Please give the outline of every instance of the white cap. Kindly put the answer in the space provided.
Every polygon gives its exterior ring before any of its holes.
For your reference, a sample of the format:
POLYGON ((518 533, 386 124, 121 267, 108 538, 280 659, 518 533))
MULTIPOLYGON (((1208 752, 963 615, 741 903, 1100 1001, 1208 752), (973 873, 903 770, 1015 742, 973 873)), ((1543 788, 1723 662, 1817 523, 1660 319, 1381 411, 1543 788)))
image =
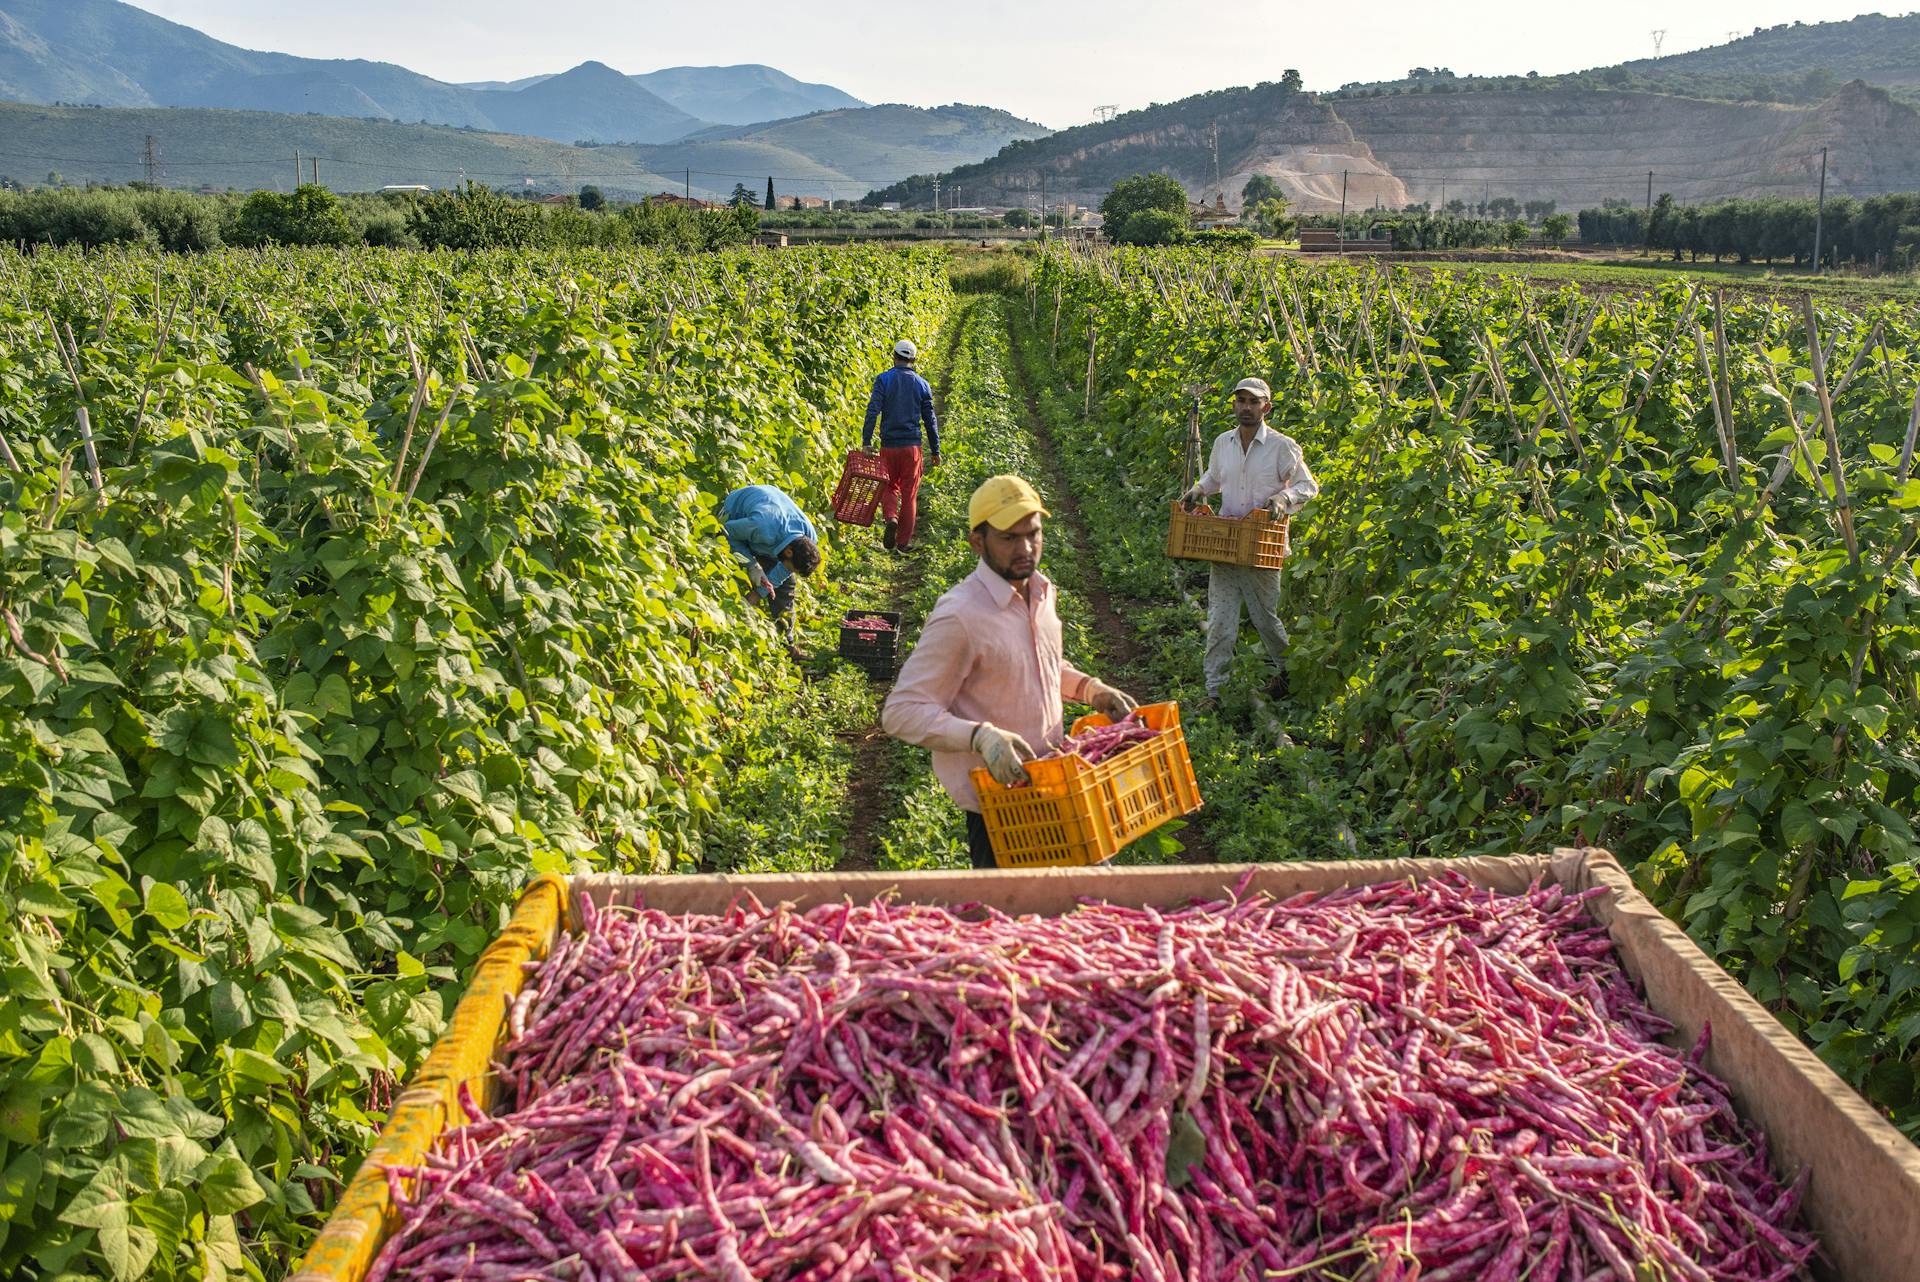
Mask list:
POLYGON ((1264 380, 1257 377, 1250 377, 1243 380, 1233 389, 1235 393, 1246 391, 1253 393, 1264 400, 1271 400, 1271 391, 1268 384, 1264 380))
POLYGON ((912 361, 917 358, 917 348, 911 340, 901 339, 894 345, 893 352, 896 358, 912 361))

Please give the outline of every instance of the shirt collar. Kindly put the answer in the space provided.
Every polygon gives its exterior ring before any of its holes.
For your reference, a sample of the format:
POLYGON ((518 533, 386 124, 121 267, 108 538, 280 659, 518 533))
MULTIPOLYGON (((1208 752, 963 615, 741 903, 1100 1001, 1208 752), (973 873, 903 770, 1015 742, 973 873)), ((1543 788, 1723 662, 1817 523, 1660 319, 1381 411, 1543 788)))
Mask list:
MULTIPOLYGON (((1256 432, 1253 442, 1254 445, 1261 445, 1267 443, 1279 434, 1267 423, 1263 421, 1256 432)), ((1238 429, 1236 424, 1235 434, 1237 437, 1238 429)))
MULTIPOLYGON (((978 563, 972 577, 978 581, 994 606, 1003 609, 1018 598, 1014 584, 995 573, 982 558, 978 563)), ((1037 568, 1031 577, 1029 598, 1036 603, 1043 600, 1050 589, 1050 581, 1037 568)))

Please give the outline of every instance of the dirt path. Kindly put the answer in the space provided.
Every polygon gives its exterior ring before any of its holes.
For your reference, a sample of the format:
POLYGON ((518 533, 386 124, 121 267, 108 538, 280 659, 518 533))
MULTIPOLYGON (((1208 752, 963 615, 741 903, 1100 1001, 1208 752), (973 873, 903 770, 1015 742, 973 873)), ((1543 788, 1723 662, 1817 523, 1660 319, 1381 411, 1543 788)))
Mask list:
MULTIPOLYGON (((1069 536, 1085 553, 1087 579, 1073 586, 1089 603, 1103 652, 1115 662, 1114 675, 1124 682, 1129 678, 1147 678, 1142 663, 1144 651, 1138 635, 1115 606, 1115 598, 1106 587, 1095 548, 1039 406, 1039 402, 1019 353, 1024 341, 1018 324, 1009 326, 1008 337, 1015 354, 1011 376, 1023 408, 1025 424, 1032 437, 1045 474, 1043 478, 1048 501, 1055 511, 1054 520, 1069 531, 1069 536)), ((1182 863, 1212 863, 1218 860, 1200 824, 1204 808, 1179 835, 1183 846, 1182 863)))
MULTIPOLYGON (((889 740, 877 722, 842 738, 852 741, 854 757, 848 781, 848 832, 835 871, 873 871, 878 869, 879 835, 888 808, 887 775, 887 748, 889 740)), ((957 341, 966 312, 974 303, 957 304, 941 338, 943 358, 934 391, 937 418, 944 423, 947 416, 947 398, 951 377, 953 344, 957 341)), ((917 592, 925 576, 925 562, 917 557, 897 557, 884 608, 899 613, 903 604, 917 592)), ((902 630, 907 629, 909 621, 902 618, 902 630)))

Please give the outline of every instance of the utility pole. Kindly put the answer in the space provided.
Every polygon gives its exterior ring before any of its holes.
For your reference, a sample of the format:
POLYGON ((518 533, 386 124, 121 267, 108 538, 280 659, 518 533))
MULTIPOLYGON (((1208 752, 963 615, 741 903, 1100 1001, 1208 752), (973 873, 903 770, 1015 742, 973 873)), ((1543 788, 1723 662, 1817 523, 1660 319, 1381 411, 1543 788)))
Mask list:
POLYGON ((298 147, 294 148, 295 190, 301 185, 302 177, 301 159, 298 147))
POLYGON ((1040 238, 1043 242, 1047 239, 1048 228, 1047 223, 1047 206, 1045 192, 1045 174, 1043 168, 1039 172, 1040 217, 1041 221, 1040 232, 1040 238))
POLYGON ((158 165, 155 136, 151 134, 146 134, 145 139, 143 162, 146 183, 151 187, 157 185, 158 165))
POLYGON ((1218 146, 1218 130, 1217 121, 1210 123, 1210 143, 1213 167, 1214 184, 1217 190, 1222 187, 1218 146))
POLYGON ((1645 212, 1645 224, 1643 240, 1643 257, 1650 255, 1651 243, 1651 209, 1654 172, 1648 170, 1645 212))
POLYGON ((1820 200, 1812 209, 1812 274, 1817 277, 1820 272, 1820 223, 1826 219, 1826 148, 1820 148, 1820 200))
POLYGON ((1344 222, 1347 200, 1348 178, 1348 171, 1343 169, 1342 174, 1342 189, 1339 220, 1337 232, 1337 241, 1340 255, 1344 258, 1345 226, 1344 222))
POLYGON ((318 169, 319 157, 315 156, 311 158, 312 174, 312 184, 318 186, 320 181, 318 169))
POLYGON ((686 168, 684 178, 684 198, 687 204, 691 204, 691 187, 690 183, 691 169, 686 168))
POLYGON ((1667 29, 1658 29, 1651 32, 1654 43, 1656 58, 1660 57, 1664 39, 1667 34, 1667 29))

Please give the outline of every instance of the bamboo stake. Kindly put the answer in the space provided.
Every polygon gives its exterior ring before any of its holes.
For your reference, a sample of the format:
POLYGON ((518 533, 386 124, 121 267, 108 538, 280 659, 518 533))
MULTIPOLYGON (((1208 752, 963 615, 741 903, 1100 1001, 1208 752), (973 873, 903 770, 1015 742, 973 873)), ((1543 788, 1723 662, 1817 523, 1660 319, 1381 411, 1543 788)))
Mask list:
POLYGON ((408 335, 407 348, 412 372, 415 382, 415 392, 409 410, 400 446, 389 485, 390 490, 397 490, 402 476, 418 418, 427 396, 428 377, 422 366, 412 339, 408 335))
POLYGON ((457 396, 450 394, 439 415, 434 427, 425 444, 400 506, 404 508, 410 504, 424 473, 425 468, 448 420, 450 413, 457 396))
POLYGON ((1097 325, 1090 317, 1088 334, 1089 346, 1085 382, 1085 394, 1083 408, 1083 418, 1091 418, 1091 403, 1094 387, 1095 365, 1097 334, 1097 325))
POLYGON ((1720 447, 1722 463, 1726 470, 1729 489, 1738 489, 1738 478, 1728 426, 1725 420, 1719 388, 1707 350, 1703 333, 1696 322, 1693 331, 1696 349, 1703 376, 1706 380, 1711 402, 1716 434, 1720 447))
POLYGON ((1566 406, 1562 404, 1555 383, 1547 374, 1529 340, 1521 339, 1522 350, 1540 380, 1552 407, 1567 430, 1577 455, 1584 469, 1585 449, 1579 430, 1566 406))
POLYGON ((1909 477, 1915 453, 1917 440, 1920 436, 1920 387, 1917 387, 1913 407, 1897 473, 1896 488, 1903 489, 1909 477))
POLYGON ((1852 564, 1857 568, 1860 560, 1851 504, 1846 481, 1844 460, 1841 454, 1826 373, 1826 360, 1820 349, 1816 314, 1810 293, 1802 295, 1803 313, 1807 325, 1816 391, 1822 424, 1829 454, 1829 467, 1834 481, 1840 521, 1852 564))
POLYGON ((91 488, 97 494, 103 490, 103 482, 83 386, 78 373, 78 348, 70 325, 66 325, 64 339, 59 325, 50 324, 55 344, 60 353, 76 394, 76 421, 83 445, 91 488))
POLYGON ((1877 322, 1866 341, 1857 353, 1847 373, 1834 387, 1833 398, 1837 402, 1863 367, 1871 353, 1877 350, 1884 352, 1883 322, 1877 322))
POLYGON ((144 424, 144 414, 152 387, 152 374, 170 333, 178 302, 177 295, 170 304, 165 317, 158 326, 153 349, 143 383, 124 461, 130 464, 135 454, 144 424))

